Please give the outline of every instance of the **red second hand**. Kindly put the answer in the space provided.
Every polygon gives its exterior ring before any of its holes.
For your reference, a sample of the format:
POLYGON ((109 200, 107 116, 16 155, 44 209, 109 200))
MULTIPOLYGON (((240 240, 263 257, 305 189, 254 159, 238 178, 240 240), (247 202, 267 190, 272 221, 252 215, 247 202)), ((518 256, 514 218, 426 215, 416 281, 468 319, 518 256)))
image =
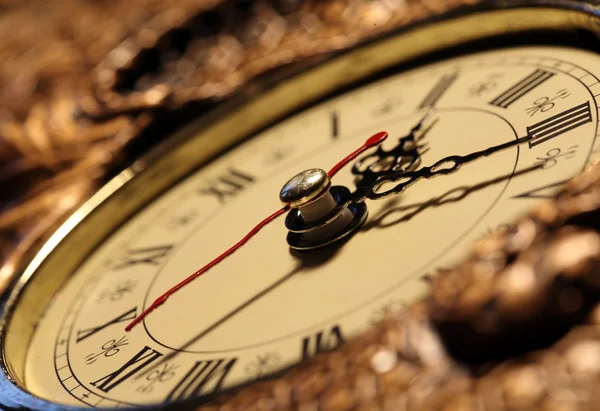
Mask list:
MULTIPOLYGON (((168 298, 180 289, 199 277, 231 255, 235 252, 267 225, 288 211, 291 207, 287 205, 262 221, 237 243, 219 256, 156 299, 152 304, 130 323, 124 328, 127 332, 131 331, 133 327, 143 321, 145 317, 161 305, 165 303, 168 298)), ((387 132, 379 132, 371 137, 359 148, 353 152, 333 167, 328 174, 330 178, 336 174, 345 166, 365 151, 383 142, 388 136, 387 132)))

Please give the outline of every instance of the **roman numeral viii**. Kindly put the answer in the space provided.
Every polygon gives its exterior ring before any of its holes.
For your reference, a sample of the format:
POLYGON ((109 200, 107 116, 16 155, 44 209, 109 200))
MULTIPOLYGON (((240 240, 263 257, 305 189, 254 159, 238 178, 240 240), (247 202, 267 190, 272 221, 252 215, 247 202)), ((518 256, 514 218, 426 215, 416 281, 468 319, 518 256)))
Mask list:
POLYGON ((98 380, 91 383, 95 387, 104 392, 107 393, 125 381, 139 371, 163 355, 161 353, 147 346, 146 346, 141 350, 121 367, 115 371, 98 380))
POLYGON ((526 77, 490 102, 490 104, 501 108, 507 108, 534 89, 555 75, 552 73, 538 69, 526 77))
POLYGON ((195 363, 188 372, 178 383, 165 399, 171 401, 181 400, 211 392, 217 392, 220 390, 225 378, 232 369, 237 361, 237 358, 219 359, 215 360, 199 361, 195 363))
POLYGON ((302 361, 307 360, 319 354, 320 353, 330 351, 337 348, 344 343, 344 338, 341 329, 339 325, 335 325, 329 331, 318 331, 315 335, 303 338, 302 343, 302 361))
POLYGON ((111 325, 123 322, 127 322, 132 321, 136 318, 137 312, 137 307, 136 307, 113 319, 99 326, 83 330, 77 331, 77 338, 76 342, 78 343, 83 340, 93 335, 111 325))
POLYGON ((527 128, 527 133, 530 139, 528 147, 532 148, 547 141, 586 124, 592 122, 592 117, 589 100, 588 102, 572 108, 527 128))
POLYGON ((208 187, 197 190, 199 195, 215 196, 220 203, 225 203, 229 198, 237 196, 242 191, 250 184, 255 181, 255 177, 248 174, 232 168, 230 168, 226 173, 217 178, 217 181, 208 187))

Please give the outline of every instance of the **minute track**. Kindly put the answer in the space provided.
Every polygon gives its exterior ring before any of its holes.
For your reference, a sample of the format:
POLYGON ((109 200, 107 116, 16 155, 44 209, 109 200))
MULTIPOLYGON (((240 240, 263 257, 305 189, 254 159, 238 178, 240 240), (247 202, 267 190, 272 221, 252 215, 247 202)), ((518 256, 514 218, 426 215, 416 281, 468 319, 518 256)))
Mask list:
MULTIPOLYGON (((328 403, 328 399, 325 397, 320 397, 321 401, 321 402, 325 407, 328 403)), ((356 399, 361 399, 366 401, 368 401, 361 397, 353 397, 356 399)), ((295 404, 296 399, 291 399, 289 400, 295 404)), ((332 392, 330 390, 326 391, 330 394, 332 394, 332 392)), ((383 396, 387 395, 387 393, 381 393, 383 396)), ((348 396, 350 397, 344 397, 347 398, 352 398, 352 396, 348 396)), ((348 393, 342 392, 342 394, 346 394, 348 393)), ((341 391, 337 391, 338 393, 341 391)))

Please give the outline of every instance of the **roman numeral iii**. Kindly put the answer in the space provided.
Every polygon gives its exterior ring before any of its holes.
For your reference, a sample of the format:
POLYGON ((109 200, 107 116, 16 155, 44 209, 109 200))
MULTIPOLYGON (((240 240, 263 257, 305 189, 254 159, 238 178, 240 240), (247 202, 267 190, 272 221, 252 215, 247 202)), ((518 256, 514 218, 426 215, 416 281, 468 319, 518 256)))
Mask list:
POLYGON ((134 308, 117 317, 99 326, 83 330, 77 331, 77 338, 76 342, 78 343, 83 340, 93 335, 111 325, 116 324, 123 322, 127 322, 131 321, 135 319, 137 314, 137 308, 134 308))
POLYGON ((539 69, 526 77, 490 102, 490 104, 501 108, 509 108, 514 103, 534 89, 554 76, 554 73, 547 72, 539 69))

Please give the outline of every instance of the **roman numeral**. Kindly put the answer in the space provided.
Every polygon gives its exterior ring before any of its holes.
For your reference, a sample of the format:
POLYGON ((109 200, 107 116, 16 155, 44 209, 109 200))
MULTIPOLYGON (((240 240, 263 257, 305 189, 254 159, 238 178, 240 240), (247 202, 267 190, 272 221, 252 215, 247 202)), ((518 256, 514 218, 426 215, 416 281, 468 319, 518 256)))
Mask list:
POLYGON ((107 393, 125 381, 139 371, 163 355, 161 353, 147 346, 146 346, 120 368, 100 379, 91 383, 95 387, 104 392, 107 393))
POLYGON ((255 177, 237 170, 230 168, 227 173, 217 178, 217 181, 209 187, 201 189, 197 192, 201 195, 216 196, 220 203, 224 203, 231 197, 235 197, 251 183, 255 182, 255 177))
POLYGON ((135 265, 144 264, 156 266, 160 264, 161 260, 167 256, 173 248, 173 245, 165 245, 163 246, 159 246, 130 250, 128 251, 124 262, 115 267, 115 269, 120 269, 129 267, 135 265))
POLYGON ((540 144, 593 121, 589 101, 585 103, 565 111, 527 128, 527 133, 530 139, 528 147, 532 148, 540 144))
POLYGON ((337 112, 334 111, 330 113, 331 125, 331 135, 333 139, 337 139, 339 136, 339 116, 337 112))
POLYGON ((431 90, 421 103, 419 106, 419 109, 429 108, 435 106, 440 99, 457 79, 458 77, 458 73, 453 73, 455 74, 446 75, 439 79, 435 86, 431 90))
POLYGON ((555 75, 555 74, 538 69, 526 77, 490 102, 490 104, 501 108, 507 108, 528 93, 555 75))
POLYGON ((168 395, 165 401, 172 401, 181 400, 207 393, 209 392, 214 393, 220 391, 222 385, 226 377, 237 361, 237 358, 223 359, 202 361, 198 361, 178 383, 168 395))
POLYGON ((554 198, 559 188, 563 186, 567 181, 567 180, 551 184, 533 189, 522 193, 511 198, 528 199, 549 199, 554 198))
POLYGON ((137 314, 137 307, 136 307, 113 319, 106 323, 99 326, 83 330, 77 331, 77 337, 76 344, 83 340, 93 335, 111 325, 123 322, 127 322, 132 321, 136 318, 137 314))
POLYGON ((345 342, 339 325, 334 325, 328 332, 322 331, 317 332, 314 336, 305 337, 302 341, 302 361, 312 358, 320 353, 330 351, 337 348, 345 342))

